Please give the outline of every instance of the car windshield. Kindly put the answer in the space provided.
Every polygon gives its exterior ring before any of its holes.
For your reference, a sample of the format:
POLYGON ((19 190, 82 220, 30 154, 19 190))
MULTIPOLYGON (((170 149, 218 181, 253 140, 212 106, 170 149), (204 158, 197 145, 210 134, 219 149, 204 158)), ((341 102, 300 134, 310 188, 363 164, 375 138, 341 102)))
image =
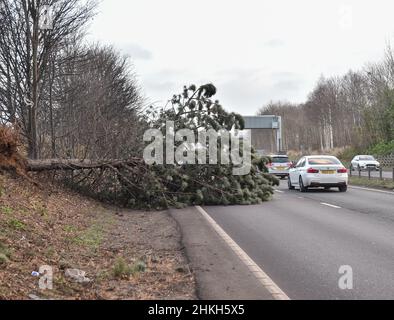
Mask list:
POLYGON ((289 158, 287 157, 272 157, 272 163, 289 163, 289 158))
POLYGON ((361 156, 360 159, 362 161, 373 161, 376 159, 372 156, 361 156))
POLYGON ((308 161, 310 165, 336 165, 340 164, 339 160, 338 160, 334 158, 329 158, 324 157, 320 158, 310 158, 308 161))

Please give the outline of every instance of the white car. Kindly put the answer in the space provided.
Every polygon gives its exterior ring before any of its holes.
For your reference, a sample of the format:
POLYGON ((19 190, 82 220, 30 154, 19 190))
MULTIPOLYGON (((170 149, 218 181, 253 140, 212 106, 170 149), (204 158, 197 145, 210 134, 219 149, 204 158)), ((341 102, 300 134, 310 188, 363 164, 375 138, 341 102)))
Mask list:
POLYGON ((281 179, 288 177, 289 173, 289 169, 292 167, 292 163, 287 155, 270 155, 271 161, 267 166, 270 174, 277 176, 283 178, 281 179))
POLYGON ((373 156, 369 155, 356 155, 351 162, 351 167, 349 168, 353 171, 354 170, 360 171, 361 170, 370 170, 368 169, 380 171, 380 164, 373 156))
POLYGON ((330 188, 337 187, 342 192, 346 192, 348 184, 348 172, 344 165, 334 156, 306 156, 301 158, 294 168, 290 169, 288 182, 288 186, 291 191, 296 187, 299 188, 301 192, 307 192, 309 188, 313 188, 322 187, 329 191, 330 188))

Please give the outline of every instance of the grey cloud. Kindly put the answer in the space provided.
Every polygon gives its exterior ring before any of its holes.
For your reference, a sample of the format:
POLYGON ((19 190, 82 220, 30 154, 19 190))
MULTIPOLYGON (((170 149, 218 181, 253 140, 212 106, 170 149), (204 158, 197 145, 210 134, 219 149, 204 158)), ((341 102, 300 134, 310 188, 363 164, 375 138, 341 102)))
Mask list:
POLYGON ((287 72, 277 72, 279 73, 275 73, 271 74, 271 79, 274 81, 272 86, 275 91, 277 90, 283 94, 285 97, 289 94, 293 93, 300 89, 303 83, 304 85, 304 81, 301 77, 301 76, 295 73, 287 72))
POLYGON ((265 46, 268 47, 274 48, 281 47, 285 45, 285 42, 283 40, 279 39, 275 38, 277 39, 272 39, 264 43, 265 46))
POLYGON ((300 90, 300 81, 298 80, 292 80, 288 79, 290 80, 284 80, 277 82, 273 85, 273 88, 277 90, 283 94, 285 96, 288 94, 286 93, 297 91, 299 88, 300 90))
POLYGON ((171 98, 173 94, 181 93, 184 85, 189 85, 191 80, 195 79, 195 76, 186 70, 161 69, 159 71, 147 74, 142 76, 142 81, 144 89, 148 97, 150 97, 155 100, 164 102, 171 98))
POLYGON ((299 74, 287 72, 279 72, 270 74, 269 77, 265 77, 261 70, 237 70, 232 73, 228 80, 218 83, 218 97, 226 108, 240 113, 244 115, 253 115, 265 104, 273 100, 285 100, 296 101, 302 98, 303 89, 306 84, 299 74))
POLYGON ((291 72, 273 72, 275 73, 271 73, 270 76, 273 80, 277 80, 294 79, 298 79, 300 77, 299 74, 291 72))
POLYGON ((175 93, 171 91, 176 87, 176 83, 172 81, 168 81, 157 79, 156 80, 156 81, 149 79, 148 78, 145 82, 146 85, 148 90, 153 90, 151 91, 165 93, 166 93, 167 91, 169 98, 172 93, 175 93))
POLYGON ((123 46, 122 47, 122 51, 123 51, 127 54, 134 60, 150 60, 154 57, 153 56, 152 52, 136 44, 128 44, 123 46))
MULTIPOLYGON (((267 73, 267 71, 261 68, 239 68, 231 70, 227 69, 217 71, 209 80, 217 87, 218 92, 214 99, 219 99, 225 108, 230 111, 238 112, 244 115, 254 115, 265 104, 273 100, 287 100, 296 102, 302 100, 304 91, 307 85, 300 74, 289 72, 283 72, 267 73)), ((143 85, 148 96, 163 101, 167 101, 173 94, 181 91, 183 85, 188 85, 190 81, 194 81, 197 86, 205 81, 188 70, 181 69, 179 70, 163 69, 156 72, 143 76, 143 85)))

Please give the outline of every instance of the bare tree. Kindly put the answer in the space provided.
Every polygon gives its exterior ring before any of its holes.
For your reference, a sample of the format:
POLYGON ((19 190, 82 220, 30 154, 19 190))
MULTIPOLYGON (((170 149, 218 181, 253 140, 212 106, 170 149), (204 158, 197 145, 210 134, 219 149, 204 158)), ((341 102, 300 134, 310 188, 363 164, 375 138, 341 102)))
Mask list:
POLYGON ((41 98, 40 94, 47 84, 44 80, 49 78, 45 76, 51 68, 51 60, 62 47, 68 38, 81 32, 88 22, 93 17, 96 2, 92 0, 51 0, 44 3, 51 8, 52 14, 45 29, 41 26, 46 14, 43 10, 44 1, 39 0, 0 0, 1 12, 0 59, 0 86, 1 90, 0 107, 2 122, 18 124, 27 140, 29 157, 38 158, 38 142, 37 138, 38 116, 41 106, 41 98))
POLYGON ((53 84, 46 93, 47 98, 43 110, 43 117, 51 120, 42 122, 41 133, 42 147, 41 154, 45 157, 104 159, 125 158, 142 151, 142 137, 143 123, 138 114, 143 103, 139 86, 128 58, 123 57, 112 48, 107 46, 93 45, 86 47, 76 48, 71 46, 64 53, 64 61, 59 70, 60 77, 53 79, 53 84))

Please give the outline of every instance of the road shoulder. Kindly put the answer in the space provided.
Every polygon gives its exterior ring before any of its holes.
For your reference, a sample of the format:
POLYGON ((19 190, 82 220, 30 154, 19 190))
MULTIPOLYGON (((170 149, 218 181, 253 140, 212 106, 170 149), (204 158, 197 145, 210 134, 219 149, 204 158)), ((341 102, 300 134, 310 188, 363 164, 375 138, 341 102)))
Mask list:
POLYGON ((190 207, 190 208, 179 210, 170 210, 170 214, 177 222, 182 235, 182 241, 192 269, 195 275, 197 283, 197 293, 199 298, 203 300, 273 300, 272 296, 267 289, 263 287, 247 267, 224 241, 220 237, 204 217, 200 214, 196 208, 190 207))

